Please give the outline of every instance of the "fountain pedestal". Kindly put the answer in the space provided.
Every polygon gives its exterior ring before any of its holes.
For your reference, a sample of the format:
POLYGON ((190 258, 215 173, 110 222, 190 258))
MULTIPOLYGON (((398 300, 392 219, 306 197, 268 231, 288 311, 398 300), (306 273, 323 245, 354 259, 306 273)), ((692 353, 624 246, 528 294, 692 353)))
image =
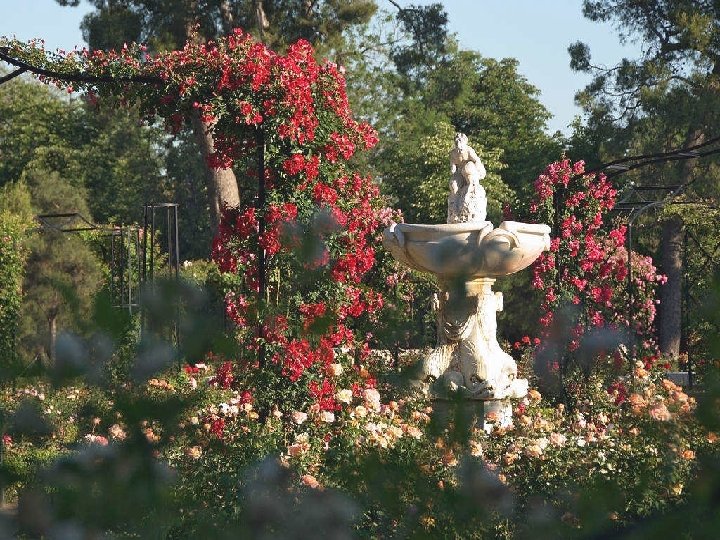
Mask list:
POLYGON ((423 380, 434 379, 433 387, 429 388, 432 393, 461 392, 467 398, 477 400, 505 400, 509 398, 521 398, 527 393, 528 387, 527 379, 516 379, 517 367, 514 359, 501 348, 496 337, 497 328, 496 315, 503 307, 502 293, 491 291, 495 278, 477 278, 471 281, 442 283, 437 313, 438 345, 424 360, 422 368, 423 380))

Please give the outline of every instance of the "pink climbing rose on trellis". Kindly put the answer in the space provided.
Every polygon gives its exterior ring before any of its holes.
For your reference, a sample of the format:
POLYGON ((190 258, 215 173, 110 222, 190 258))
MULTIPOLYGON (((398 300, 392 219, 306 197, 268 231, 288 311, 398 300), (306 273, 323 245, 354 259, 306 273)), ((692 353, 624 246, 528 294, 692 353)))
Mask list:
POLYGON ((592 328, 607 328, 619 330, 629 327, 628 310, 632 310, 632 333, 637 337, 641 355, 649 364, 657 358, 657 348, 652 337, 656 306, 655 294, 658 286, 665 282, 665 277, 658 274, 651 258, 632 253, 633 298, 631 307, 627 285, 628 269, 625 245, 626 227, 622 225, 607 227, 607 214, 615 207, 617 191, 604 174, 585 174, 584 161, 571 162, 568 158, 548 165, 535 182, 535 196, 530 207, 531 214, 538 222, 555 223, 559 226, 549 251, 541 255, 533 266, 532 286, 543 292, 541 324, 544 329, 541 336, 545 341, 559 310, 568 305, 578 306, 579 314, 574 326, 570 328, 565 353, 571 353, 579 347, 582 337, 592 328))

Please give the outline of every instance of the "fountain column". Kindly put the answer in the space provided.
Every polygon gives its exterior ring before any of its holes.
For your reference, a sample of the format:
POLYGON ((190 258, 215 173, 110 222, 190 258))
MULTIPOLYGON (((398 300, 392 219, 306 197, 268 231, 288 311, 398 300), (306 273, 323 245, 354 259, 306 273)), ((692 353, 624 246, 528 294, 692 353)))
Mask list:
POLYGON ((526 395, 528 388, 527 379, 516 379, 517 369, 514 359, 501 348, 496 337, 497 327, 496 314, 503 309, 502 293, 492 291, 495 278, 481 277, 466 281, 441 283, 437 313, 438 347, 427 356, 423 364, 422 378, 426 383, 425 389, 436 399, 440 399, 449 392, 459 392, 483 413, 492 412, 500 425, 508 425, 511 420, 510 398, 521 398, 526 395))

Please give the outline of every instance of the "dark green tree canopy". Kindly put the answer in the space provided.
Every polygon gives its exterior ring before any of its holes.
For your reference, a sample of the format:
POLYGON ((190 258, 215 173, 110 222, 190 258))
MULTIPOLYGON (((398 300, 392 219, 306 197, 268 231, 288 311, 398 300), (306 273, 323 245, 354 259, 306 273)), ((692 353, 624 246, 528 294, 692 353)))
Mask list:
MULTIPOLYGON (((0 116, 3 120, 0 124, 0 185, 18 181, 35 171, 46 173, 56 172, 78 189, 87 190, 89 211, 87 216, 99 222, 118 221, 130 222, 139 220, 143 203, 166 198, 168 188, 164 173, 164 135, 161 130, 140 124, 134 111, 99 108, 82 100, 69 98, 38 83, 16 79, 0 86, 0 116)), ((50 192, 53 188, 50 175, 45 187, 50 192)))
MULTIPOLYGON (((82 23, 83 37, 92 48, 106 49, 118 47, 130 42, 142 42, 157 50, 178 48, 185 42, 192 28, 197 30, 200 36, 210 39, 228 33, 233 27, 240 27, 255 34, 272 47, 278 49, 301 38, 308 40, 319 50, 337 49, 343 32, 351 26, 368 22, 378 8, 373 0, 326 0, 322 1, 286 0, 90 0, 96 9, 87 15, 82 23)), ((60 5, 77 6, 80 0, 56 0, 60 5)))

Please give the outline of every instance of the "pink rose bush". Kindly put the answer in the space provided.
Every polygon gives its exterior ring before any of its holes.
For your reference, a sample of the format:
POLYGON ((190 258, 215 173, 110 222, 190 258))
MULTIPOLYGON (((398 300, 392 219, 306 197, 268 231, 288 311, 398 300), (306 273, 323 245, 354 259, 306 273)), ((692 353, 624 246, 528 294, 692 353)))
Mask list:
MULTIPOLYGON (((613 226, 606 223, 607 215, 615 206, 617 191, 603 174, 584 174, 584 162, 565 159, 548 166, 535 182, 535 196, 529 208, 533 221, 555 224, 557 230, 549 251, 541 255, 533 266, 532 286, 542 293, 540 336, 532 343, 529 337, 515 344, 516 350, 533 344, 549 370, 568 369, 587 335, 604 332, 606 336, 628 334, 635 348, 634 353, 650 367, 658 360, 658 350, 653 336, 657 288, 665 282, 665 277, 658 274, 651 258, 632 253, 632 304, 628 287, 628 255, 625 247, 626 227, 622 224, 613 226)), ((595 350, 597 365, 618 369, 628 365, 631 351, 628 344, 617 347, 616 338, 608 338, 608 345, 595 350)))

